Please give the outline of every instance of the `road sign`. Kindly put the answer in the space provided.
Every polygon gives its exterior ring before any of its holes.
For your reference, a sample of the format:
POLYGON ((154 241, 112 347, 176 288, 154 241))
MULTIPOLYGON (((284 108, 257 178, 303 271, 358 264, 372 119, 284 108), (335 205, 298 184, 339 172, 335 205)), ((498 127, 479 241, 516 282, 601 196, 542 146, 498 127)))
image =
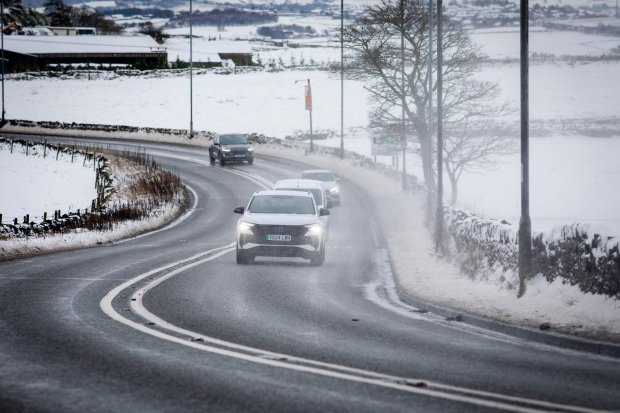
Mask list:
POLYGON ((312 99, 311 88, 309 84, 305 86, 305 109, 311 111, 312 109, 312 99))

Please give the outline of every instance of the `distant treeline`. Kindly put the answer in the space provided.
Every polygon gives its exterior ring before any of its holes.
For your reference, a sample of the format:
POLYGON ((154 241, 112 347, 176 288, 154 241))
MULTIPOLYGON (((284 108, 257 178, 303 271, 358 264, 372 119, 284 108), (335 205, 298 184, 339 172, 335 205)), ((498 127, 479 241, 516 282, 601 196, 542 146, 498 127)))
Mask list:
POLYGON ((138 16, 148 16, 151 18, 157 18, 172 19, 175 14, 173 10, 156 8, 143 8, 130 7, 126 8, 116 8, 112 9, 104 8, 96 8, 97 11, 102 14, 107 16, 116 15, 121 15, 125 17, 138 16))
MULTIPOLYGON (((226 9, 216 9, 207 12, 195 11, 192 15, 192 22, 194 25, 213 26, 221 26, 254 25, 277 22, 278 18, 277 14, 266 12, 255 12, 231 8, 226 9)), ((189 12, 181 12, 168 22, 168 26, 173 27, 177 27, 187 25, 189 18, 189 12)))
POLYGON ((310 26, 302 26, 293 24, 291 25, 261 26, 257 30, 258 35, 275 39, 280 39, 288 37, 292 34, 314 34, 316 33, 315 29, 310 26))

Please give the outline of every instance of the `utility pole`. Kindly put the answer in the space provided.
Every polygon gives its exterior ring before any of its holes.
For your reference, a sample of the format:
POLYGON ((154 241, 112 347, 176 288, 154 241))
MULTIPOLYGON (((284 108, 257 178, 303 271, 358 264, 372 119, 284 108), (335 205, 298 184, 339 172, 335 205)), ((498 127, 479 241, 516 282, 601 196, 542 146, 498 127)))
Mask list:
POLYGON ((193 34, 192 17, 193 13, 192 0, 190 0, 190 12, 189 16, 190 30, 190 120, 189 139, 193 138, 193 34))
POLYGON ((432 77, 433 57, 433 0, 429 0, 429 28, 428 51, 428 97, 429 101, 428 110, 428 161, 428 169, 427 173, 428 181, 428 197, 427 214, 429 218, 432 217, 433 209, 433 191, 434 187, 432 147, 433 141, 433 98, 432 94, 433 86, 433 75, 432 77))
POLYGON ((443 62, 442 53, 443 49, 442 32, 442 0, 437 0, 437 14, 438 18, 437 27, 437 184, 436 223, 436 253, 443 254, 443 233, 444 229, 443 202, 443 126, 443 62))
POLYGON ((341 51, 340 83, 341 89, 341 113, 340 150, 340 159, 344 159, 344 0, 341 0, 341 51))
POLYGON ((5 97, 4 82, 5 68, 4 45, 4 22, 3 24, 4 16, 4 0, 0 0, 0 30, 1 30, 0 34, 1 40, 1 61, 2 59, 1 67, 2 75, 1 73, 2 99, 2 111, 0 123, 0 127, 2 127, 6 124, 5 113, 5 97))
POLYGON ((520 5, 520 52, 521 110, 521 213, 519 229, 519 286, 518 297, 521 297, 525 293, 526 281, 531 275, 531 221, 529 213, 529 55, 529 31, 528 0, 521 0, 520 5))
POLYGON ((406 120, 405 118, 406 114, 405 109, 406 101, 405 78, 405 54, 404 43, 405 21, 405 11, 404 0, 400 0, 401 22, 401 133, 400 140, 403 153, 402 154, 402 189, 404 192, 407 188, 406 161, 406 150, 407 146, 405 126, 406 126, 406 120))

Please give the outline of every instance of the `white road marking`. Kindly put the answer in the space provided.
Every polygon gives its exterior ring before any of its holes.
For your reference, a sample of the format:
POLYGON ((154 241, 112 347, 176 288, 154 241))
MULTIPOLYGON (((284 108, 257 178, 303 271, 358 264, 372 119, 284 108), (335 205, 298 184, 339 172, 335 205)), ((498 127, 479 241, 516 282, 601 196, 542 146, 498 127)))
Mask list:
POLYGON ((533 413, 555 410, 570 412, 600 412, 598 410, 553 403, 448 385, 416 378, 408 378, 390 375, 297 357, 285 354, 272 352, 222 340, 178 327, 152 314, 144 307, 142 299, 147 292, 172 277, 186 270, 218 258, 234 250, 232 243, 155 269, 133 278, 111 290, 100 302, 101 309, 111 318, 125 325, 152 336, 199 350, 263 365, 383 387, 415 394, 514 412, 533 413), (185 337, 181 338, 140 323, 127 319, 114 309, 112 302, 122 291, 143 280, 164 271, 169 271, 166 275, 159 277, 138 290, 132 296, 131 306, 135 313, 160 328, 185 337))

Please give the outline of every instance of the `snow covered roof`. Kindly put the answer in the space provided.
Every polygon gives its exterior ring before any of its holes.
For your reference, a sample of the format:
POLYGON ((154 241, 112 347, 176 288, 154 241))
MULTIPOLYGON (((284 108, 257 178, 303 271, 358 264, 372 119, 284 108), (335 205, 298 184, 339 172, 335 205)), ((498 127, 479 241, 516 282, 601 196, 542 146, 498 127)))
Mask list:
MULTIPOLYGON (((249 42, 245 41, 222 41, 218 40, 212 41, 202 38, 195 38, 192 43, 192 57, 195 62, 221 62, 220 54, 251 54, 252 52, 249 42)), ((168 38, 162 46, 166 46, 169 61, 174 61, 178 57, 184 61, 189 61, 189 38, 168 38)))
POLYGON ((85 53, 139 53, 164 52, 165 48, 160 45, 149 36, 145 35, 127 36, 98 36, 94 35, 72 36, 13 36, 4 36, 4 49, 16 53, 37 55, 42 54, 62 54, 85 53))
MULTIPOLYGON (((163 46, 167 49, 169 61, 175 61, 177 57, 183 61, 189 61, 190 54, 189 45, 189 39, 181 38, 171 38, 166 40, 163 46)), ((221 63, 221 59, 218 53, 202 46, 205 42, 195 39, 192 46, 192 57, 194 62, 206 62, 221 63)))

